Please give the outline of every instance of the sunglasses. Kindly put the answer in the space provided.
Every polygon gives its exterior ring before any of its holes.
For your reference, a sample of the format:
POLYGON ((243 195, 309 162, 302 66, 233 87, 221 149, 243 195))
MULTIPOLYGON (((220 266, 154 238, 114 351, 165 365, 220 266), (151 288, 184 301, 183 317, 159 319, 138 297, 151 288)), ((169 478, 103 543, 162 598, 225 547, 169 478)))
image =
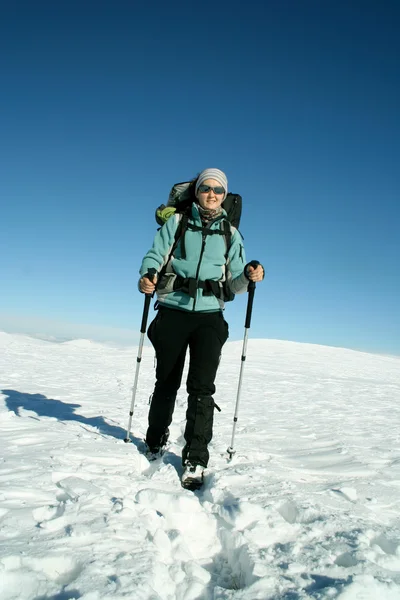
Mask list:
POLYGON ((200 185, 197 190, 201 193, 207 193, 211 190, 217 195, 223 194, 225 193, 225 189, 221 186, 217 186, 213 187, 208 185, 200 185))

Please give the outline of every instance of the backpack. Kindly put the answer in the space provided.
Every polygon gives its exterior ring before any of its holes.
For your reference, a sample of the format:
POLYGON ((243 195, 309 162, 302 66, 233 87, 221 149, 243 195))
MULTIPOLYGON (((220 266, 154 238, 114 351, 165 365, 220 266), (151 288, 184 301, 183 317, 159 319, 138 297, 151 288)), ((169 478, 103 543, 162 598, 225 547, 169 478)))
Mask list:
MULTIPOLYGON (((167 261, 160 273, 159 280, 163 277, 170 259, 174 252, 180 239, 182 257, 186 257, 184 239, 187 229, 203 229, 189 223, 190 211, 193 202, 196 201, 195 190, 195 186, 196 180, 188 182, 183 182, 174 184, 170 192, 167 205, 162 204, 155 210, 155 218, 159 226, 164 225, 167 220, 175 213, 182 214, 178 227, 175 234, 174 243, 167 261)), ((221 230, 213 230, 208 233, 222 234, 225 238, 226 246, 226 257, 230 248, 232 235, 231 226, 239 227, 242 209, 242 197, 238 194, 228 193, 221 207, 226 211, 227 216, 222 222, 221 230)), ((234 295, 227 292, 224 288, 223 292, 225 301, 233 300, 234 295)), ((214 289, 213 294, 223 293, 214 289)))
MULTIPOLYGON (((185 213, 191 205, 196 199, 195 194, 195 180, 190 182, 175 183, 170 192, 167 205, 162 204, 156 209, 155 216, 157 223, 162 226, 174 212, 181 213, 185 213)), ((238 194, 228 193, 222 205, 227 214, 227 219, 235 228, 239 228, 242 209, 242 197, 238 194)))

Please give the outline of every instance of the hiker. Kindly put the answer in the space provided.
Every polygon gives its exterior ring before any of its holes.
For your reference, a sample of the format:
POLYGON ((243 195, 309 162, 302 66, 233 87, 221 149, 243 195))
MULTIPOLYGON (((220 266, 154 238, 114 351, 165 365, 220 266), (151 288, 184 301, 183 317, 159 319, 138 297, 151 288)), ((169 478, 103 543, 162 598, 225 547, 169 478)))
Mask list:
POLYGON ((177 212, 171 216, 156 234, 152 247, 144 257, 140 270, 139 290, 146 294, 157 293, 157 315, 150 325, 147 333, 156 353, 156 381, 148 417, 149 424, 146 436, 147 452, 155 456, 161 452, 168 439, 177 392, 180 387, 187 348, 191 349, 187 383, 188 403, 186 415, 185 444, 182 453, 183 472, 182 485, 190 488, 200 484, 209 459, 208 445, 212 438, 215 387, 214 383, 222 349, 229 335, 228 325, 223 316, 224 302, 233 299, 234 294, 246 292, 250 281, 259 282, 264 278, 264 268, 254 260, 256 267, 246 263, 242 237, 238 230, 228 223, 230 238, 229 249, 222 225, 228 215, 221 206, 228 193, 228 183, 226 175, 218 169, 205 169, 192 183, 194 200, 189 209, 187 227, 177 243, 175 238, 182 215, 177 212), (158 275, 151 276, 152 270, 158 275))

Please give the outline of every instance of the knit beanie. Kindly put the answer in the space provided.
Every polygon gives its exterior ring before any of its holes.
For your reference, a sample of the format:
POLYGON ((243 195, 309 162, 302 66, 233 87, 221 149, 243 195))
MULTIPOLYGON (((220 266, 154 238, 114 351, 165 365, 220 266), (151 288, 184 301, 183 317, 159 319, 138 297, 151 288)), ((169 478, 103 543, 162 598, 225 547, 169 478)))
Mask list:
POLYGON ((224 198, 225 200, 228 190, 228 181, 226 175, 221 170, 213 168, 209 168, 211 169, 206 169, 201 172, 196 182, 195 189, 196 196, 197 194, 199 186, 205 181, 209 179, 213 179, 217 181, 225 190, 224 198))

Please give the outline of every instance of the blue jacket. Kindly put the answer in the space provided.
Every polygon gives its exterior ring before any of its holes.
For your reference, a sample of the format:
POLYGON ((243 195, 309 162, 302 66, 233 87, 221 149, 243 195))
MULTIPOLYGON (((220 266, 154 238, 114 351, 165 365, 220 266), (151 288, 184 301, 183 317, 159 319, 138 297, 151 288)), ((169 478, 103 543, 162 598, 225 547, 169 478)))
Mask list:
MULTIPOLYGON (((182 215, 176 214, 169 218, 155 236, 152 248, 147 252, 142 262, 140 273, 142 278, 152 267, 159 273, 166 264, 165 274, 157 284, 157 297, 160 305, 183 310, 201 312, 214 312, 224 309, 224 300, 208 292, 197 284, 210 280, 214 282, 218 282, 217 287, 223 283, 232 294, 247 292, 248 280, 243 272, 246 262, 241 233, 231 225, 231 244, 227 254, 226 236, 217 234, 211 235, 205 235, 200 231, 195 231, 187 229, 184 237, 185 255, 182 253, 182 237, 168 262, 168 259, 175 242, 175 233, 182 215), (189 279, 196 285, 189 292, 186 285, 180 286, 183 281, 189 279)), ((198 209, 197 204, 193 203, 189 222, 202 228, 202 223, 198 209)), ((227 214, 223 210, 223 217, 216 218, 209 226, 211 230, 221 230, 223 218, 227 214)))

